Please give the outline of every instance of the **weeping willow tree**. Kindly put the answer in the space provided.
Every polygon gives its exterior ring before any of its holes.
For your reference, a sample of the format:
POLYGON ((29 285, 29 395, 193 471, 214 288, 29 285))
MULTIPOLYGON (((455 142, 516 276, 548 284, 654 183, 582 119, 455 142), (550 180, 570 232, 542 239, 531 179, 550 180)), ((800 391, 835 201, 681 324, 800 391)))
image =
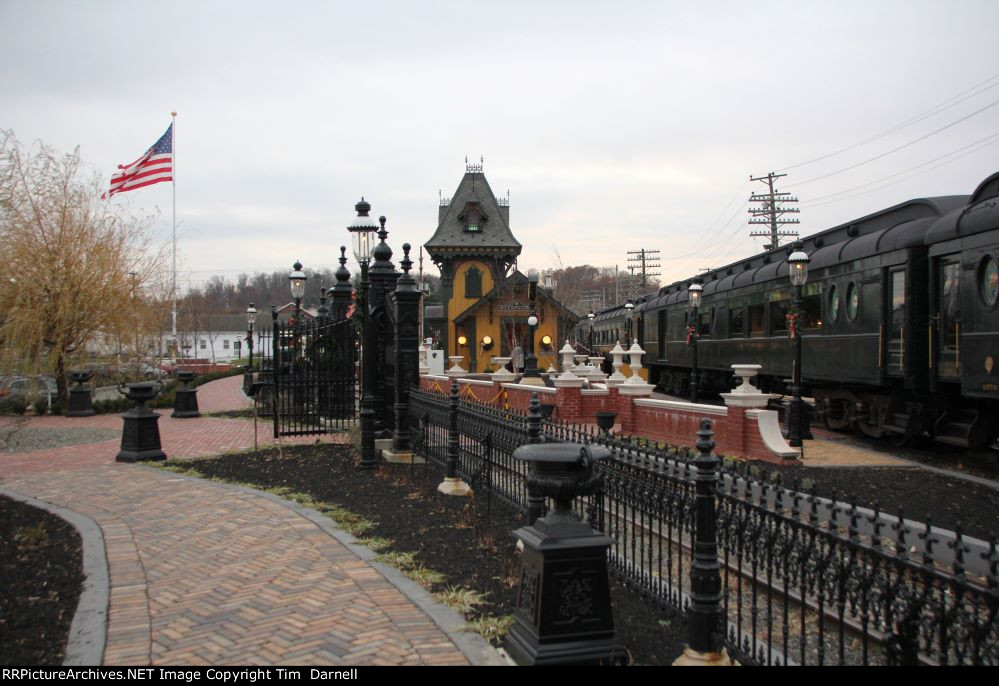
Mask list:
POLYGON ((60 396, 65 398, 68 371, 89 343, 122 331, 139 331, 155 327, 152 303, 140 295, 160 277, 161 252, 151 250, 148 237, 154 216, 133 213, 120 203, 100 200, 101 176, 81 162, 78 149, 67 155, 38 142, 26 150, 11 132, 0 132, 0 351, 4 369, 32 373, 52 372, 58 381, 60 396))

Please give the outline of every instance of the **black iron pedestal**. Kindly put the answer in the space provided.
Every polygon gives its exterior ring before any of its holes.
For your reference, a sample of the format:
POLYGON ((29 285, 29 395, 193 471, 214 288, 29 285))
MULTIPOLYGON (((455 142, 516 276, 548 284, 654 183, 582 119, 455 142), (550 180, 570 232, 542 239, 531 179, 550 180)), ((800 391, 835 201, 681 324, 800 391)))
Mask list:
POLYGON ((92 390, 90 386, 85 383, 93 377, 92 372, 85 372, 71 371, 70 376, 71 380, 77 383, 77 386, 70 389, 66 408, 63 412, 64 416, 73 417, 79 417, 92 416, 96 414, 92 402, 92 390))
POLYGON ((116 455, 116 461, 127 462, 158 460, 165 460, 166 456, 162 449, 158 427, 159 414, 154 412, 145 406, 146 402, 154 398, 162 387, 158 382, 129 383, 125 392, 119 385, 119 392, 137 403, 135 407, 122 415, 124 423, 120 452, 116 455))
POLYGON ((610 455, 606 449, 570 444, 533 444, 517 448, 513 457, 532 462, 528 482, 537 492, 555 498, 555 507, 545 516, 514 532, 524 545, 520 583, 513 625, 503 645, 519 665, 591 665, 623 663, 627 654, 615 644, 606 557, 612 539, 592 529, 571 510, 574 495, 592 495, 600 489, 603 480, 593 470, 593 461, 610 455))
POLYGON ((197 388, 192 388, 188 387, 188 383, 192 381, 195 375, 193 372, 178 372, 176 376, 183 383, 183 387, 175 390, 175 398, 174 411, 171 416, 174 418, 182 418, 201 417, 197 399, 197 388))

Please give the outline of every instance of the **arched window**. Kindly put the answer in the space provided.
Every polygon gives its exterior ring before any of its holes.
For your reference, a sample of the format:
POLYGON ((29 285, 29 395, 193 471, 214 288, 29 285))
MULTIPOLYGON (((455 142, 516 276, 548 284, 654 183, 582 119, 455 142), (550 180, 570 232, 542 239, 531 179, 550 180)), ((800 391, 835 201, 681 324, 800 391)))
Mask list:
POLYGON ((465 278, 465 298, 478 298, 482 296, 482 274, 480 270, 473 266, 466 271, 465 278))

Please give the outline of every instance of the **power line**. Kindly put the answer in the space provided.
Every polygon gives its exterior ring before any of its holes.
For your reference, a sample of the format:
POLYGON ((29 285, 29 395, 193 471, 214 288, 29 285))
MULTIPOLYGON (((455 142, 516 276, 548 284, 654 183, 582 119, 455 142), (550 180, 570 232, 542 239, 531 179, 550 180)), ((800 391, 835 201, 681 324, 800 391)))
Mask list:
POLYGON ((922 113, 906 121, 889 128, 867 139, 811 160, 780 168, 776 171, 785 171, 821 161, 856 148, 879 139, 903 129, 936 114, 944 111, 999 85, 999 73, 965 90, 922 113), (976 91, 962 98, 966 94, 971 91, 976 91), (986 86, 990 81, 998 81, 986 86))
POLYGON ((999 99, 974 112, 935 130, 909 142, 876 156, 833 172, 789 185, 788 187, 794 187, 804 185, 848 171, 885 157, 893 153, 908 147, 939 133, 973 117, 998 104, 999 104, 999 99))
MULTIPOLYGON (((991 135, 945 154, 941 156, 914 166, 899 172, 841 191, 823 196, 816 197, 809 200, 803 207, 813 207, 817 202, 862 189, 902 175, 914 170, 934 163, 995 138, 999 137, 999 132, 991 135)), ((976 148, 976 150, 971 150, 968 154, 975 152, 980 148, 976 148)), ((961 155, 953 159, 959 159, 965 155, 961 155)), ((845 200, 855 196, 840 199, 845 200)))
POLYGON ((986 143, 985 143, 954 158, 910 175, 899 180, 860 192, 855 195, 819 203, 809 204, 809 208, 823 205, 832 204, 853 198, 862 195, 889 187, 896 184, 953 162, 999 142, 999 137, 986 143))

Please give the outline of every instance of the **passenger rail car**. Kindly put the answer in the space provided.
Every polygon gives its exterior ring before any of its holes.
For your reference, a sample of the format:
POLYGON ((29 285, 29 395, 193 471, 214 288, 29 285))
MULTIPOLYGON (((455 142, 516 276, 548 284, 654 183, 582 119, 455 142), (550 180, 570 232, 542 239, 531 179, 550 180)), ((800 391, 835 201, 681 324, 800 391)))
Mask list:
MULTIPOLYGON (((984 180, 972 195, 915 199, 803 239, 804 249, 810 256, 809 277, 803 290, 802 371, 806 391, 816 399, 816 416, 833 429, 855 429, 875 438, 887 434, 900 444, 925 433, 944 443, 974 447, 995 440, 999 422, 999 178, 999 172, 984 180)), ((721 392, 732 388, 731 363, 754 363, 764 366, 759 382, 764 391, 787 392, 793 357, 786 316, 793 308, 793 290, 788 278, 788 245, 703 274, 703 294, 698 316, 698 364, 703 390, 721 392)), ((650 364, 650 380, 667 392, 686 394, 692 360, 686 334, 690 320, 686 280, 661 288, 658 295, 637 304, 630 319, 650 364)), ((625 310, 609 307, 594 319, 597 339, 611 341, 612 333, 600 338, 600 328, 625 330, 625 310)))

